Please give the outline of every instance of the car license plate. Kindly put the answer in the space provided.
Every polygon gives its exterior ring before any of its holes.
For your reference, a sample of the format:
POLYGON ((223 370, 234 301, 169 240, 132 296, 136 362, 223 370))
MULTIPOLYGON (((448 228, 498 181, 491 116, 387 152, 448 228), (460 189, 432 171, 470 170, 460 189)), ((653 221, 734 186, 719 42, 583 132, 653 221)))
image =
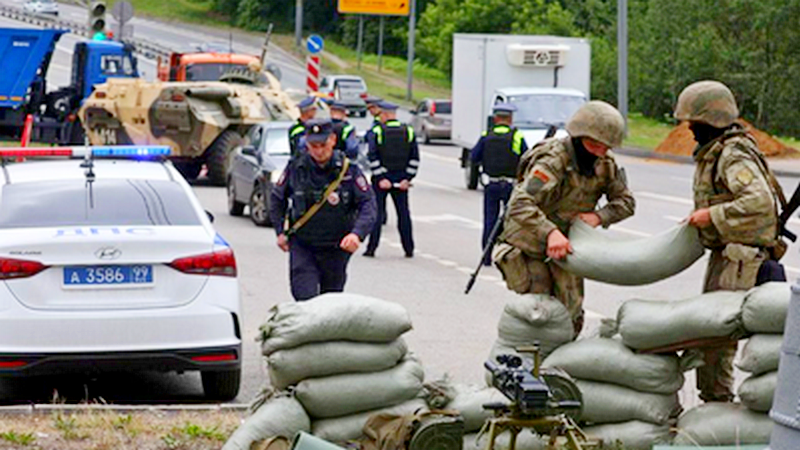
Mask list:
POLYGON ((68 266, 63 268, 63 283, 64 287, 78 287, 101 286, 119 287, 128 286, 145 286, 153 283, 153 272, 152 265, 101 265, 99 266, 68 266))

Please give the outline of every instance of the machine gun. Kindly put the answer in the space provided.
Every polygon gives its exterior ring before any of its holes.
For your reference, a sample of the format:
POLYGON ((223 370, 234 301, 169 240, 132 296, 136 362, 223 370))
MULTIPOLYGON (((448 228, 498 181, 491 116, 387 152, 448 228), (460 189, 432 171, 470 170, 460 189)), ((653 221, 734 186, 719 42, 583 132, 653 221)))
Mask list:
POLYGON ((517 435, 526 428, 541 436, 549 436, 547 449, 593 450, 602 448, 600 441, 587 438, 574 421, 580 416, 582 408, 582 395, 574 381, 568 374, 559 370, 540 368, 539 345, 517 349, 521 352, 533 352, 533 367, 526 367, 520 356, 504 354, 497 357, 497 364, 491 361, 485 362, 484 367, 491 372, 493 386, 511 400, 511 404, 499 403, 484 404, 483 408, 494 411, 495 416, 487 420, 479 433, 489 432, 489 442, 486 450, 494 450, 496 437, 508 430, 511 434, 508 449, 515 450, 517 435))

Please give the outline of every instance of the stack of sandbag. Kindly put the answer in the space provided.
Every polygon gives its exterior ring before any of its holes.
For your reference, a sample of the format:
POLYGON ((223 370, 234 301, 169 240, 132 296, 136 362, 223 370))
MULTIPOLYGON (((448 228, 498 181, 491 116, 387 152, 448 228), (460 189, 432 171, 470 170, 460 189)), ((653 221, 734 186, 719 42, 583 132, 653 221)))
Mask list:
POLYGON ((300 431, 309 432, 311 427, 310 419, 303 407, 294 397, 286 393, 282 393, 274 396, 268 395, 255 402, 255 410, 231 436, 221 450, 250 450, 253 443, 277 436, 292 437, 300 431))
POLYGON ((621 335, 622 341, 626 346, 638 350, 655 349, 698 339, 727 337, 737 339, 745 333, 742 326, 741 311, 745 296, 745 291, 719 291, 699 295, 688 299, 676 301, 629 300, 624 302, 618 310, 616 321, 605 320, 601 332, 602 337, 611 337, 617 333, 621 335))
MULTIPOLYGON (((496 356, 503 354, 513 354, 521 356, 525 362, 531 363, 531 354, 519 354, 515 348, 530 346, 536 342, 540 343, 540 354, 544 358, 557 347, 573 340, 574 330, 570 315, 565 306, 555 299, 546 294, 528 294, 514 297, 507 302, 502 313, 498 326, 498 337, 491 350, 489 360, 496 362, 496 356)), ((491 385, 490 379, 487 375, 487 384, 491 385)))
POLYGON ((261 327, 262 353, 266 357, 267 369, 274 390, 289 389, 310 417, 312 433, 330 442, 343 442, 361 437, 363 427, 370 415, 383 412, 403 415, 427 408, 422 393, 424 375, 422 366, 416 357, 409 352, 401 335, 412 328, 406 309, 397 304, 361 295, 338 293, 321 295, 309 301, 280 304, 273 307, 267 320, 261 327))
POLYGON ((568 343, 558 348, 544 360, 543 367, 561 369, 575 379, 583 397, 581 420, 586 423, 584 430, 588 435, 601 439, 610 446, 619 441, 628 450, 649 449, 655 444, 670 443, 669 421, 681 412, 677 394, 684 384, 683 371, 690 368, 676 355, 637 354, 617 339, 591 338, 568 343))

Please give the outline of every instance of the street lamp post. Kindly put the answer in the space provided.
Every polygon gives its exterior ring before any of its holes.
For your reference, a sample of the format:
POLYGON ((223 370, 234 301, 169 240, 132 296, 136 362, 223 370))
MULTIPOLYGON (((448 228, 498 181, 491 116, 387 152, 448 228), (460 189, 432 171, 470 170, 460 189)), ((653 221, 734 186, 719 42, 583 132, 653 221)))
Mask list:
POLYGON ((408 47, 408 52, 407 59, 408 57, 407 76, 407 91, 406 100, 411 101, 412 97, 413 71, 413 66, 415 54, 415 43, 416 13, 416 0, 411 0, 410 3, 409 26, 408 47))

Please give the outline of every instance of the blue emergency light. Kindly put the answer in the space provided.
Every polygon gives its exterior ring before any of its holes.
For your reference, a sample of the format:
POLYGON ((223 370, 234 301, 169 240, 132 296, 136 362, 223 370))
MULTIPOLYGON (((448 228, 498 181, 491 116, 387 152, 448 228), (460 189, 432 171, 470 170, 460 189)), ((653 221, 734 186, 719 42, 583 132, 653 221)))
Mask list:
POLYGON ((142 159, 151 159, 167 157, 171 154, 171 150, 169 146, 148 146, 126 145, 124 146, 92 146, 86 147, 82 146, 66 147, 40 147, 0 148, 0 158, 25 158, 48 157, 85 157, 89 155, 94 158, 106 158, 129 159, 139 160, 142 159))
POLYGON ((170 146, 106 146, 104 147, 90 147, 91 151, 93 157, 121 157, 119 158, 129 157, 133 159, 145 158, 150 157, 169 156, 171 152, 170 146))

